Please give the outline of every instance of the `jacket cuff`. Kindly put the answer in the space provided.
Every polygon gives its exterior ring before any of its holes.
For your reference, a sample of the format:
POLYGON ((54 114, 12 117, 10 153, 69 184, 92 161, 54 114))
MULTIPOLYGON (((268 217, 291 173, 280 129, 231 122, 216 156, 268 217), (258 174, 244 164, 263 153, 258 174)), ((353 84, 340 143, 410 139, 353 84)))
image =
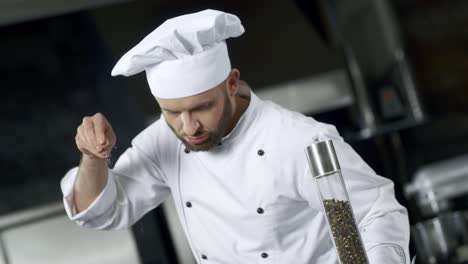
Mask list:
POLYGON ((402 247, 399 245, 391 243, 381 243, 383 244, 374 245, 370 247, 367 251, 368 258, 370 263, 391 264, 409 264, 409 256, 406 255, 402 247))
POLYGON ((78 175, 78 167, 75 167, 68 172, 61 181, 61 188, 63 195, 63 199, 65 210, 69 218, 73 221, 77 221, 83 223, 98 216, 103 214, 111 208, 115 202, 117 193, 115 179, 114 181, 114 176, 109 169, 109 171, 106 184, 104 188, 97 198, 93 202, 88 208, 84 210, 77 214, 74 203, 74 196, 73 187, 75 182, 78 175))

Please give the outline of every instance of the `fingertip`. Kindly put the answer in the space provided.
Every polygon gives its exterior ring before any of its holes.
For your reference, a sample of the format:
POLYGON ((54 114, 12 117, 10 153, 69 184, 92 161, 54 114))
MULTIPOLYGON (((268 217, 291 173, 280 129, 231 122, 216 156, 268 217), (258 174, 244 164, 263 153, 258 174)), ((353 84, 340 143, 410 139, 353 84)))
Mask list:
POLYGON ((100 148, 101 146, 100 152, 106 151, 107 150, 109 146, 107 141, 100 145, 100 148))

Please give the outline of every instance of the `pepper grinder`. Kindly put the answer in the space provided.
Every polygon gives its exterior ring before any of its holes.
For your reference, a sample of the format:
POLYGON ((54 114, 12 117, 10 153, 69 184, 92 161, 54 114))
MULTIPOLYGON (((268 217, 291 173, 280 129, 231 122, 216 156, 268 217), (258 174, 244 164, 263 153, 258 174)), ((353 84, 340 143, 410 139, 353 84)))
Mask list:
POLYGON ((317 139, 314 144, 307 146, 305 150, 312 175, 315 180, 320 199, 322 204, 322 208, 325 213, 330 232, 339 260, 340 264, 369 264, 368 258, 357 225, 344 181, 341 169, 332 140, 318 142, 317 139))

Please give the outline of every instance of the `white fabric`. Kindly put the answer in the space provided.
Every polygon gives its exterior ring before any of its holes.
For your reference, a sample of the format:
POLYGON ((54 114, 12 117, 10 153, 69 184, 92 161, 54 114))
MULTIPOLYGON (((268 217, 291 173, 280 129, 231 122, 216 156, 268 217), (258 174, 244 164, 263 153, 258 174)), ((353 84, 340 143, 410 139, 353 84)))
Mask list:
MULTIPOLYGON (((233 131, 223 139, 223 144, 208 152, 184 152, 184 146, 174 135, 163 118, 148 127, 133 140, 133 146, 124 153, 110 172, 110 179, 102 195, 86 210, 77 215, 68 215, 81 226, 102 229, 116 229, 125 228, 132 224, 148 211, 160 204, 171 192, 182 224, 195 257, 198 263, 293 263, 297 264, 316 263, 338 263, 326 222, 304 152, 304 147, 312 143, 315 137, 334 140, 346 184, 364 242, 372 264, 409 264, 409 224, 406 209, 395 200, 392 181, 377 175, 339 135, 334 127, 285 109, 270 102, 263 102, 252 93, 250 105, 233 131), (263 208, 264 214, 257 213, 257 208, 263 208), (114 186, 119 186, 115 191, 107 191, 114 186), (264 150, 264 155, 258 155, 258 150, 264 150), (186 207, 186 202, 191 202, 191 207, 186 207), (268 254, 267 258, 262 258, 262 253, 268 254)), ((76 178, 76 171, 72 170, 63 179, 62 186, 67 186, 76 178)), ((64 191, 65 206, 70 209, 71 187, 64 191)))
POLYGON ((204 10, 204 11, 172 18, 163 23, 123 56, 117 63, 112 71, 113 76, 119 75, 130 76, 146 70, 147 79, 152 93, 155 97, 168 99, 185 97, 195 95, 213 88, 222 82, 229 74, 231 66, 225 41, 226 39, 243 35, 244 29, 238 17, 234 15, 215 10, 204 10))

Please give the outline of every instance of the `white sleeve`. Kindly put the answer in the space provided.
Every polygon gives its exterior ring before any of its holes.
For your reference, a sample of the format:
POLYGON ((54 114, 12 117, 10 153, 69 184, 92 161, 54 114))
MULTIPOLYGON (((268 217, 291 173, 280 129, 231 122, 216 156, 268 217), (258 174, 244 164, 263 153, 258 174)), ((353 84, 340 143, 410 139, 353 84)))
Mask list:
POLYGON ((73 200, 73 186, 76 180, 78 172, 78 167, 75 167, 68 172, 61 181, 61 190, 62 188, 64 206, 67 214, 71 220, 76 221, 81 225, 83 225, 85 221, 95 217, 97 215, 101 215, 110 208, 111 208, 116 196, 115 180, 113 175, 109 174, 105 187, 98 197, 95 200, 87 209, 76 215, 76 211, 73 200))
MULTIPOLYGON (((394 195, 394 186, 392 181, 377 175, 362 159, 339 135, 334 126, 331 125, 321 124, 319 134, 322 140, 332 139, 342 171, 343 177, 360 232, 371 264, 409 264, 409 222, 406 208, 399 204, 394 195)), ((307 167, 305 178, 303 180, 303 194, 308 201, 317 200, 318 194, 311 194, 310 190, 315 188, 315 183, 307 167)))
POLYGON ((109 170, 107 182, 105 187, 101 193, 91 205, 85 210, 75 215, 73 204, 73 186, 77 176, 78 168, 71 169, 61 181, 61 186, 66 211, 71 220, 75 221, 80 226, 97 229, 121 229, 129 227, 142 217, 146 213, 157 206, 165 200, 171 191, 165 182, 163 172, 153 159, 150 159, 147 154, 133 144, 117 161, 114 168, 109 170))

